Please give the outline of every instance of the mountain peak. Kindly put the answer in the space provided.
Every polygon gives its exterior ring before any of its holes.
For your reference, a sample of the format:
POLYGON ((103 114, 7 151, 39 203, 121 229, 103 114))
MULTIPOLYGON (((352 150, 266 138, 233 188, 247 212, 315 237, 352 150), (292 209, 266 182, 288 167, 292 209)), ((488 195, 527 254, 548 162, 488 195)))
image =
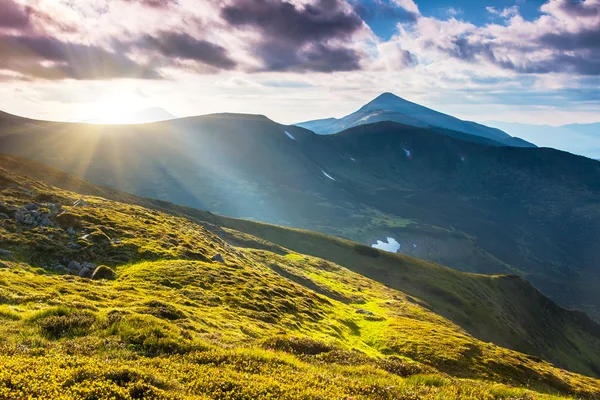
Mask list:
POLYGON ((384 92, 371 101, 361 108, 361 110, 382 110, 399 111, 398 108, 403 107, 414 104, 390 92, 384 92))

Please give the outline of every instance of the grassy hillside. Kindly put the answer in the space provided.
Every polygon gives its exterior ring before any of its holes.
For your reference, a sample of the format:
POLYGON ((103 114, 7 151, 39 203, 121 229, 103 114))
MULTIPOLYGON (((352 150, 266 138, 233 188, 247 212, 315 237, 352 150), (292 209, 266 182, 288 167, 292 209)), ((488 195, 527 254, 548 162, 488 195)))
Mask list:
POLYGON ((0 148, 5 152, 33 158, 95 183, 133 193, 231 216, 315 231, 369 244, 391 236, 400 243, 402 253, 468 272, 515 274, 523 276, 546 295, 564 307, 581 309, 600 321, 599 275, 597 265, 600 246, 600 168, 598 162, 549 149, 529 149, 492 146, 464 141, 426 129, 385 122, 360 126, 335 135, 322 136, 298 127, 281 125, 261 116, 223 114, 181 119, 153 124, 120 126, 51 123, 27 120, 0 114, 0 148))
MULTIPOLYGON (((579 341, 568 342, 572 350, 564 355, 558 341, 554 356, 574 370, 593 375, 583 354, 598 355, 598 340, 559 308, 517 278, 465 274, 406 257, 383 254, 339 239, 231 219, 227 223, 248 231, 256 228, 263 237, 275 234, 281 239, 274 243, 231 229, 101 197, 87 196, 73 206, 82 196, 41 182, 5 166, 20 160, 4 158, 0 179, 3 212, 12 213, 32 204, 52 221, 48 226, 31 226, 9 217, 0 220, 1 267, 0 272, 0 336, 4 339, 0 346, 0 398, 38 397, 195 398, 319 398, 428 399, 451 398, 474 399, 544 399, 570 395, 591 399, 600 395, 600 381, 560 369, 543 360, 479 340, 451 320, 435 312, 445 302, 447 312, 468 312, 458 300, 479 288, 468 301, 503 303, 513 301, 516 293, 506 288, 522 288, 522 300, 538 296, 548 311, 533 311, 534 303, 525 304, 535 315, 539 330, 547 324, 579 341), (400 278, 397 272, 411 275, 422 296, 400 290, 350 270, 359 268, 348 259, 366 260, 370 260, 372 270, 400 278), (72 262, 102 264, 117 272, 114 280, 93 280, 68 274, 61 266, 72 262), (330 253, 327 261, 281 246, 288 239, 314 253, 314 247, 330 253), (468 285, 450 292, 437 291, 448 285, 468 285), (51 212, 61 203, 61 213, 51 212), (565 319, 561 325, 555 314, 565 319)), ((46 168, 37 173, 96 191, 106 191, 46 168)), ((35 169, 39 164, 21 162, 22 169, 35 169)), ((113 194, 136 201, 132 196, 108 190, 113 194)), ((474 324, 484 314, 470 315, 474 324)))

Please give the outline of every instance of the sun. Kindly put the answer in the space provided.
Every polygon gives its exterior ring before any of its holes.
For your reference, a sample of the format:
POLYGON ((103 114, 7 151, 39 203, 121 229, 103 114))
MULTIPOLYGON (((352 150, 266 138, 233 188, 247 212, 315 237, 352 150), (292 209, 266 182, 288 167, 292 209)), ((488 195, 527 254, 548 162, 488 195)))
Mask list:
POLYGON ((138 96, 124 93, 124 94, 105 96, 98 100, 90 104, 86 111, 86 115, 90 116, 85 122, 100 124, 133 124, 141 122, 137 115, 144 109, 145 105, 143 99, 138 96))

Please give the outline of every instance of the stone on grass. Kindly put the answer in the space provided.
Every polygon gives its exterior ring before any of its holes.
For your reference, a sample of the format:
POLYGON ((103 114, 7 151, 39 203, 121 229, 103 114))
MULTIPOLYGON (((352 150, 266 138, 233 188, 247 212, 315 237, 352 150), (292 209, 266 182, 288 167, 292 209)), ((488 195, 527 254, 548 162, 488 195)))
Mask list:
POLYGON ((216 253, 211 259, 213 261, 217 262, 224 263, 224 260, 221 254, 220 253, 216 253))

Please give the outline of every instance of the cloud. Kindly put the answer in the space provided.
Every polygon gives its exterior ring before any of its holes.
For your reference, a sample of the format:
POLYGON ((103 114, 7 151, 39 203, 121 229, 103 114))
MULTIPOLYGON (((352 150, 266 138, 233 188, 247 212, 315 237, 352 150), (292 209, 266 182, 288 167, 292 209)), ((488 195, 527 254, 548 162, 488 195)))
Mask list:
POLYGON ((541 7, 542 15, 532 21, 526 21, 520 16, 517 7, 506 8, 500 11, 488 6, 489 12, 507 19, 503 25, 493 24, 478 26, 451 18, 445 21, 422 16, 413 24, 401 26, 399 35, 393 39, 419 58, 430 62, 448 63, 447 57, 472 64, 474 68, 493 67, 524 74, 566 73, 577 75, 600 75, 600 0, 586 0, 581 2, 561 0, 551 0, 541 7))
POLYGON ((489 13, 500 16, 504 18, 509 18, 519 13, 518 7, 516 6, 512 6, 501 10, 497 10, 495 7, 489 6, 485 8, 489 13))
POLYGON ((355 70, 360 68, 360 53, 345 43, 364 26, 361 18, 349 7, 345 3, 338 0, 317 0, 313 3, 308 3, 301 6, 287 1, 271 0, 235 0, 221 10, 222 17, 232 27, 251 30, 258 34, 256 53, 264 64, 263 70, 288 71, 311 71, 326 72, 355 70))
POLYGON ((165 9, 171 6, 172 5, 178 4, 177 0, 121 0, 128 3, 134 3, 141 4, 141 5, 153 8, 161 9, 165 9))
POLYGON ((135 42, 138 47, 158 52, 165 57, 196 61, 202 63, 221 69, 232 69, 236 67, 236 62, 230 58, 226 49, 220 46, 207 41, 194 38, 186 33, 170 32, 162 32, 155 36, 147 35, 142 37, 135 42))
POLYGON ((36 78, 52 80, 66 79, 89 80, 122 78, 126 77, 142 79, 157 79, 161 78, 159 73, 135 62, 123 54, 114 53, 97 46, 78 44, 65 42, 50 37, 0 36, 0 52, 3 56, 0 60, 0 69, 16 72, 21 75, 36 78))
POLYGON ((15 28, 22 29, 30 25, 30 19, 31 9, 23 6, 11 0, 0 0, 0 17, 0 28, 15 28))

